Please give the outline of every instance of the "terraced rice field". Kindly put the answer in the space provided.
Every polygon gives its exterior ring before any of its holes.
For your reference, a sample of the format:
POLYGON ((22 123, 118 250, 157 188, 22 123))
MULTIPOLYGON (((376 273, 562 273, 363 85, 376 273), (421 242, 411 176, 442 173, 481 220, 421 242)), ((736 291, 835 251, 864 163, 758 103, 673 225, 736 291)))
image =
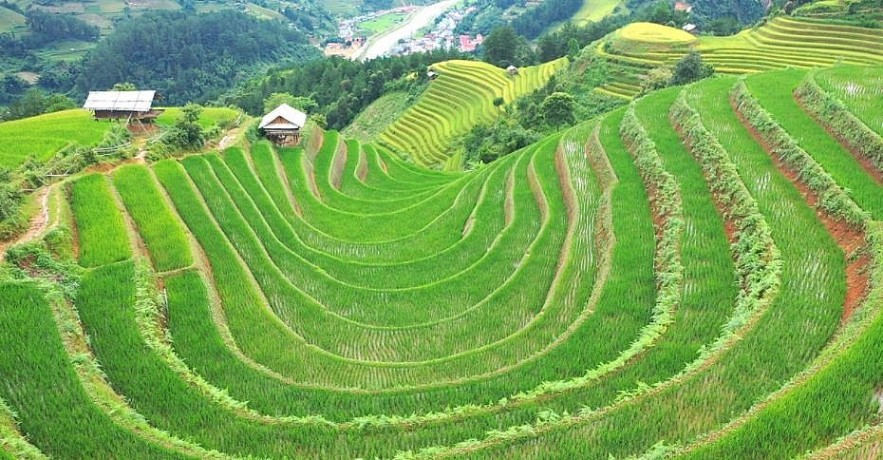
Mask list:
POLYGON ((60 149, 69 145, 91 146, 99 143, 111 127, 111 123, 94 121, 90 113, 83 110, 78 109, 58 112, 25 119, 0 123, 0 167, 13 168, 22 163, 28 156, 32 156, 38 161, 44 161, 50 158, 60 149))
POLYGON ((612 81, 597 90, 603 94, 630 99, 640 92, 641 77, 654 67, 673 66, 690 48, 699 51, 705 61, 714 65, 717 72, 738 75, 787 68, 805 68, 828 67, 836 64, 883 65, 883 30, 865 28, 781 17, 777 17, 754 29, 749 29, 730 37, 702 37, 690 43, 682 31, 661 26, 642 23, 630 24, 607 39, 611 44, 609 50, 605 50, 603 40, 595 51, 608 62, 611 68, 612 81), (654 33, 646 32, 648 27, 653 27, 654 33))
POLYGON ((520 69, 518 76, 510 76, 505 70, 482 62, 464 61, 449 61, 437 64, 432 67, 439 75, 415 104, 378 136, 379 143, 395 151, 405 154, 420 166, 445 166, 449 169, 460 169, 460 159, 449 156, 447 149, 453 139, 468 132, 475 125, 492 121, 504 109, 494 105, 494 99, 501 98, 506 104, 543 86, 553 74, 567 65, 567 59, 563 58, 546 64, 520 69))
POLYGON ((807 83, 858 70, 793 71, 714 79, 649 95, 618 111, 584 123, 470 173, 437 172, 403 162, 383 148, 346 139, 334 131, 313 133, 303 147, 277 150, 267 143, 83 176, 67 184, 76 247, 75 291, 51 290, 58 278, 0 282, 0 457, 107 458, 609 458, 673 456, 695 458, 837 458, 879 450, 883 385, 883 185, 856 140, 869 141, 858 117, 833 120, 817 116, 819 96, 805 92, 807 83))
POLYGON ((814 79, 824 91, 846 106, 849 112, 856 115, 866 125, 877 133, 883 135, 883 110, 880 110, 880 102, 883 98, 883 67, 878 66, 870 67, 840 67, 818 72, 814 79))

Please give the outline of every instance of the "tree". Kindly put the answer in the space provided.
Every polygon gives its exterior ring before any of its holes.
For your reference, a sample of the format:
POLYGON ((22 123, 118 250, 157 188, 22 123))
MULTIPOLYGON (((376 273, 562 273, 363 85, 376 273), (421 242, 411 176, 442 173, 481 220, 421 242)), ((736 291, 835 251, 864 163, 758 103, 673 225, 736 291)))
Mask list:
POLYGON ((736 18, 731 16, 722 17, 709 22, 705 29, 709 34, 717 36, 723 36, 732 35, 740 31, 741 26, 736 18))
POLYGON ((324 114, 318 113, 314 113, 309 116, 309 120, 317 125, 319 128, 326 129, 328 125, 327 118, 324 114))
POLYGON ((568 42, 568 55, 571 60, 575 60, 579 56, 581 49, 578 42, 575 38, 571 38, 568 42))
POLYGON ((199 119, 203 108, 198 104, 188 103, 182 110, 182 115, 177 119, 166 143, 175 147, 186 149, 195 150, 205 146, 206 135, 199 123, 199 119))
POLYGON ((469 165, 477 162, 489 163, 501 157, 539 141, 541 137, 537 132, 525 128, 513 117, 505 113, 490 124, 483 124, 476 126, 464 136, 455 141, 454 150, 462 154, 469 165))
POLYGON ((564 125, 570 124, 575 121, 574 112, 574 98, 570 94, 562 92, 554 92, 543 100, 540 109, 544 120, 549 126, 553 126, 557 129, 564 125))
POLYGON ((67 39, 73 39, 93 41, 98 39, 100 32, 99 27, 91 25, 72 15, 56 14, 37 9, 28 9, 25 14, 27 26, 31 33, 27 40, 36 45, 67 39))
POLYGON ((18 76, 14 75, 7 75, 0 79, 0 105, 5 105, 14 100, 14 98, 23 93, 29 88, 29 84, 18 76))
POLYGON ((130 82, 124 82, 120 83, 115 83, 112 89, 114 91, 136 91, 137 89, 136 85, 130 82))
POLYGON ((711 76, 714 72, 714 66, 703 63, 701 55, 697 51, 692 51, 678 61, 674 69, 672 78, 670 83, 673 85, 681 85, 690 83, 711 76))
POLYGON ((674 22, 675 17, 674 14, 674 9, 672 4, 668 2, 660 2, 655 5, 647 20, 657 24, 665 25, 670 22, 674 22))
POLYGON ((292 107, 307 113, 315 112, 318 108, 318 104, 311 97, 295 96, 289 93, 272 93, 264 100, 264 109, 265 113, 269 112, 283 104, 287 104, 292 107))
POLYGON ((493 65, 500 67, 505 67, 514 64, 516 53, 516 47, 515 45, 518 41, 518 37, 511 26, 506 26, 495 28, 485 40, 482 45, 484 52, 484 60, 493 65))
POLYGON ((9 113, 10 119, 24 118, 46 113, 67 109, 75 107, 75 103, 69 97, 59 94, 47 94, 37 88, 30 88, 19 98, 12 103, 9 108, 9 113))

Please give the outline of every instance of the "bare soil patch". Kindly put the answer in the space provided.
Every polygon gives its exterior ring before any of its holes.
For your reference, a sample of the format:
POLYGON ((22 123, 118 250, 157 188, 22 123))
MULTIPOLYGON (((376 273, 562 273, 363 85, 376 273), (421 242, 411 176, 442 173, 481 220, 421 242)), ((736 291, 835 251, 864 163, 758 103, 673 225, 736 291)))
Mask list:
POLYGON ((340 191, 343 176, 348 156, 348 151, 346 143, 340 143, 336 152, 332 160, 330 175, 330 181, 333 188, 340 191))
POLYGON ((367 175, 368 171, 367 164, 367 159, 364 150, 360 149, 359 154, 359 163, 357 172, 356 172, 358 180, 362 182, 365 182, 367 175))
POLYGON ((17 238, 6 242, 0 242, 0 261, 4 260, 6 250, 10 247, 29 242, 35 239, 47 229, 49 222, 49 200, 51 187, 45 187, 36 192, 36 198, 39 202, 39 210, 33 217, 27 230, 17 238))

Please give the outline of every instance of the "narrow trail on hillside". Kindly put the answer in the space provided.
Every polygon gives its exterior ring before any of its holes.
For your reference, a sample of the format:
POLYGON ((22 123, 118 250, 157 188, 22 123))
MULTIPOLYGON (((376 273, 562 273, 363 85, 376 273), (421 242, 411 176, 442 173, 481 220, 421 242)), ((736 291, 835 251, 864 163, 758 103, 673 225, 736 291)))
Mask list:
POLYGON ((235 128, 228 131, 224 137, 219 141, 218 146, 218 150, 223 150, 231 146, 237 142, 240 137, 241 132, 241 128, 235 128))
POLYGON ((28 230, 23 234, 14 239, 4 242, 0 242, 0 263, 5 259, 7 249, 14 246, 27 243, 33 240, 44 232, 49 227, 49 199, 51 195, 52 185, 38 191, 35 198, 39 200, 40 206, 39 212, 32 218, 28 230))

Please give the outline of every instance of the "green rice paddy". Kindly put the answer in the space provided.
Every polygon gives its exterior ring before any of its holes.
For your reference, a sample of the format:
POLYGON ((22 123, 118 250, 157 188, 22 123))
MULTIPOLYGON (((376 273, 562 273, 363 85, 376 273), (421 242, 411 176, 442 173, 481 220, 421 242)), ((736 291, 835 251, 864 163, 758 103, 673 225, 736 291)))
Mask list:
MULTIPOLYGON (((524 95, 563 62, 526 70, 513 80, 500 69, 456 61, 437 66, 441 75, 418 102, 373 142, 315 128, 298 147, 276 147, 266 141, 74 177, 63 186, 62 224, 72 229, 70 268, 27 257, 0 285, 0 458, 702 458, 866 458, 880 452, 883 390, 883 182, 873 155, 880 144, 874 69, 856 66, 754 72, 748 77, 723 76, 646 95, 610 113, 580 123, 471 172, 427 169, 446 161, 443 145, 468 126, 496 116, 492 98, 524 95), (390 149, 413 155, 408 163, 390 149)), ((213 122, 231 114, 211 111, 213 122)))

